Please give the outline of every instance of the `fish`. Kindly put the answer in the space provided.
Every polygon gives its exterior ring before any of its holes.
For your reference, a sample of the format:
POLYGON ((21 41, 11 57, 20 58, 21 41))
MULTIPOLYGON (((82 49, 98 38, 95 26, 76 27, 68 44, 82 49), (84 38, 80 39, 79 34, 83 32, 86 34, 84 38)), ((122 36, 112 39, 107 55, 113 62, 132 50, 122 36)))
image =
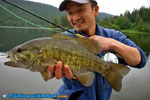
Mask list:
MULTIPOLYGON (((18 68, 23 68, 28 69, 35 72, 40 72, 42 76, 45 81, 49 80, 50 74, 49 70, 48 72, 48 67, 52 65, 56 65, 57 61, 62 61, 64 66, 65 65, 69 65, 70 68, 73 74, 82 85, 87 86, 87 87, 92 85, 95 77, 94 71, 102 75, 108 82, 115 91, 120 91, 122 84, 122 78, 129 73, 130 69, 130 68, 124 65, 120 64, 116 64, 112 62, 104 61, 95 54, 98 54, 102 52, 101 47, 99 43, 95 40, 91 39, 85 37, 77 36, 77 38, 74 38, 68 35, 60 34, 56 34, 50 37, 45 37, 33 39, 13 48, 12 50, 8 51, 8 56, 10 57, 10 61, 4 62, 5 65, 18 68)), ((65 75, 65 72, 63 68, 63 72, 65 75)))

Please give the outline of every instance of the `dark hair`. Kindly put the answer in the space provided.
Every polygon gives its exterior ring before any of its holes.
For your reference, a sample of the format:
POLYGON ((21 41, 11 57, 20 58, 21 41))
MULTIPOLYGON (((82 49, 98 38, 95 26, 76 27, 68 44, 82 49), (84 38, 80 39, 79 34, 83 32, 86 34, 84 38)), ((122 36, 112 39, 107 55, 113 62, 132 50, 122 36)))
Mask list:
POLYGON ((90 2, 91 6, 92 10, 97 4, 96 2, 92 1, 90 2))

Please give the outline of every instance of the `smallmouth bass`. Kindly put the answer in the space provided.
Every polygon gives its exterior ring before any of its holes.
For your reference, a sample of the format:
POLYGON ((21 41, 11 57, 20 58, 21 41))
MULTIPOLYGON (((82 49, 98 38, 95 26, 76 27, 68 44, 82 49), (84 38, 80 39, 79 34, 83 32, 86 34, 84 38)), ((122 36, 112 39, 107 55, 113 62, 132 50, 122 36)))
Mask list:
POLYGON ((83 37, 81 37, 73 38, 67 35, 60 34, 56 34, 51 37, 46 37, 34 39, 24 43, 14 48, 8 52, 8 54, 11 59, 10 61, 5 62, 5 66, 6 65, 18 68, 23 68, 28 69, 32 71, 40 72, 44 80, 46 81, 49 79, 50 75, 49 71, 47 70, 49 65, 55 65, 58 61, 62 61, 64 65, 69 65, 71 70, 76 77, 79 82, 85 86, 91 86, 95 77, 95 76, 93 72, 97 72, 100 74, 107 80, 114 90, 118 91, 121 89, 122 79, 130 70, 129 68, 123 65, 105 61, 102 60, 94 54, 99 54, 101 51, 100 45, 97 41, 83 37))

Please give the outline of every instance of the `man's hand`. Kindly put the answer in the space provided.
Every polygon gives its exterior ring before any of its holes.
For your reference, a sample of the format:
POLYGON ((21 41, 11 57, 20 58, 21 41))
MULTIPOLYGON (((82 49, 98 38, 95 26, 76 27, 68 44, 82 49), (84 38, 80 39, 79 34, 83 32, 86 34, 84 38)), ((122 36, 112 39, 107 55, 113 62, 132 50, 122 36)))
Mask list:
POLYGON ((49 66, 48 70, 50 71, 51 75, 50 74, 50 79, 54 78, 55 77, 57 78, 55 79, 60 79, 64 77, 67 77, 69 79, 76 79, 74 75, 73 77, 73 74, 69 66, 68 65, 64 65, 64 73, 63 70, 63 65, 61 61, 58 61, 55 67, 55 68, 54 70, 54 66, 49 66))
POLYGON ((100 36, 95 35, 88 38, 90 39, 94 39, 95 40, 99 43, 100 43, 102 50, 106 51, 110 49, 111 45, 112 44, 114 40, 113 39, 100 36))
POLYGON ((116 40, 109 38, 107 38, 100 36, 95 35, 88 38, 93 39, 100 43, 101 47, 103 51, 106 51, 110 49, 114 50, 116 52, 123 57, 123 58, 126 62, 128 64, 131 66, 138 66, 136 65, 140 64, 141 60, 141 56, 139 51, 138 49, 124 44, 116 40))

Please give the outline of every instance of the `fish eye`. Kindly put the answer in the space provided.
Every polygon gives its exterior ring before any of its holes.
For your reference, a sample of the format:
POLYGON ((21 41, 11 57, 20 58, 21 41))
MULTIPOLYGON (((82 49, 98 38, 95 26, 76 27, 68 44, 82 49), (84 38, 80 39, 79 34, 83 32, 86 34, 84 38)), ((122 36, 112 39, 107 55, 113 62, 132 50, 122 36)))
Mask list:
POLYGON ((18 48, 17 51, 19 53, 23 50, 20 48, 18 48))

